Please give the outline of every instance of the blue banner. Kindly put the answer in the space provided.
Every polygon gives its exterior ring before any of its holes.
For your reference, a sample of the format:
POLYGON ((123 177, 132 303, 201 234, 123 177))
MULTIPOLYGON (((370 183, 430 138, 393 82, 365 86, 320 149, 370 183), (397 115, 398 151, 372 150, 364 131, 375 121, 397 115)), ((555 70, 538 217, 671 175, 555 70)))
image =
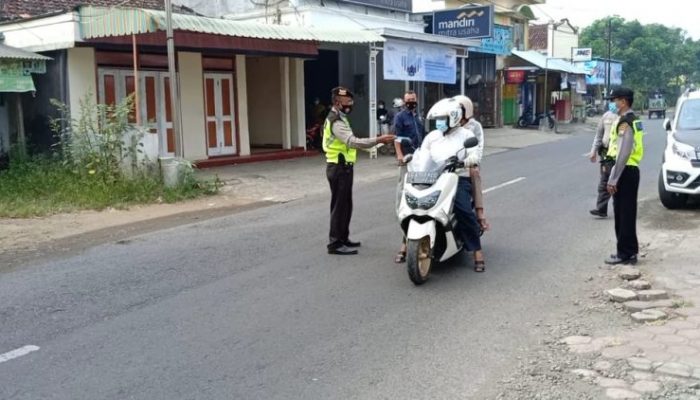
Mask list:
POLYGON ((494 25, 493 37, 481 39, 481 46, 477 47, 468 47, 469 51, 473 51, 481 53, 500 55, 510 55, 513 47, 513 32, 511 27, 499 25, 494 25))
POLYGON ((439 11, 434 12, 433 17, 433 34, 469 39, 486 38, 492 36, 493 30, 493 5, 488 6, 468 7, 458 9, 439 11))
MULTIPOLYGON (((606 84, 607 66, 607 62, 603 60, 593 60, 591 61, 574 63, 578 66, 587 71, 586 84, 589 85, 602 85, 606 84)), ((610 84, 613 85, 622 85, 622 64, 617 62, 610 62, 611 79, 610 84)))
POLYGON ((457 71, 456 50, 446 46, 413 42, 406 42, 394 40, 387 40, 384 45, 383 58, 384 80, 415 81, 455 84, 457 71))

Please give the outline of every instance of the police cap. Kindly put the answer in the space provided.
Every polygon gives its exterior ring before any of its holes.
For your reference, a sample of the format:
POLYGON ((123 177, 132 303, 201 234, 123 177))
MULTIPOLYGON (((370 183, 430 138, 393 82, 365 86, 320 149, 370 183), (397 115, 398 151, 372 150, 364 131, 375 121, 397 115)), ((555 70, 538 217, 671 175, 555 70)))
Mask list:
POLYGON ((621 87, 612 90, 609 96, 605 98, 611 100, 613 99, 620 98, 631 100, 634 98, 634 93, 632 89, 621 87))
POLYGON ((338 96, 344 96, 352 98, 354 97, 353 93, 348 89, 344 87, 340 86, 333 89, 332 90, 332 95, 333 97, 338 96))

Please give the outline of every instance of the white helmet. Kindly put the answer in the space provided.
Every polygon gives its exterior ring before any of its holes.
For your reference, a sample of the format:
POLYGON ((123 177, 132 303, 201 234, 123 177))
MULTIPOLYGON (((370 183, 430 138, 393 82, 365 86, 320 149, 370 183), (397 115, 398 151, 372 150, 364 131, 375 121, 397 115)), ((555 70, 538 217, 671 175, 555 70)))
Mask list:
POLYGON ((470 99, 470 98, 464 95, 458 95, 453 97, 458 103, 462 106, 464 114, 464 118, 469 119, 473 117, 474 113, 474 108, 473 103, 470 99))
POLYGON ((449 128, 454 128, 460 126, 463 114, 461 104, 453 98, 446 98, 439 101, 431 107, 427 115, 427 119, 432 119, 434 120, 443 118, 447 118, 449 128))
POLYGON ((400 108, 404 106, 404 103, 402 99, 400 98, 394 98, 393 100, 393 104, 392 104, 394 108, 400 108))

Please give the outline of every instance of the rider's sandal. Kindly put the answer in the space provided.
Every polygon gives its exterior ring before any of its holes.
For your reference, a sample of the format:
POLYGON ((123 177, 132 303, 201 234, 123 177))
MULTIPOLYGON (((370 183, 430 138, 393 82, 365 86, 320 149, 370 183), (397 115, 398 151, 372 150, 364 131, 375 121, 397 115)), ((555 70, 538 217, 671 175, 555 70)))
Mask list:
POLYGON ((475 260, 474 263, 474 271, 480 273, 485 272, 485 261, 483 260, 475 260))
POLYGON ((398 264, 406 262, 406 252, 404 251, 399 251, 395 257, 394 262, 398 264))

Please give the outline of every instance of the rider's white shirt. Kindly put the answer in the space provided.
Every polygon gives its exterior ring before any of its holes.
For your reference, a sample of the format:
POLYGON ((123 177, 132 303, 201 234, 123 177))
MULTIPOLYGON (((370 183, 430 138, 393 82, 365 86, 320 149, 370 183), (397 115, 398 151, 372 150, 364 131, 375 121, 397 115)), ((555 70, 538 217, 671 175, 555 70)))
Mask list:
POLYGON ((457 155, 460 161, 464 161, 467 156, 467 151, 462 150, 465 140, 475 136, 472 131, 463 127, 452 128, 446 135, 438 130, 432 131, 425 137, 421 146, 421 151, 427 152, 432 160, 435 164, 440 164, 453 156, 457 155))

